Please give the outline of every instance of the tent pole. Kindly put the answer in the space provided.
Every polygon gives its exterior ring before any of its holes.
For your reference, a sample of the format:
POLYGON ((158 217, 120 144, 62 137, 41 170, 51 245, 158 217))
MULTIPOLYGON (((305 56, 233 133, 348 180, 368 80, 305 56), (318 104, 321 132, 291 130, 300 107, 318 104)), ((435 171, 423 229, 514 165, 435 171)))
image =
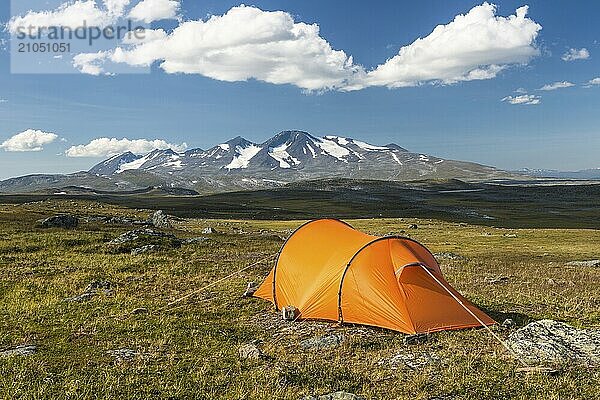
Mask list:
POLYGON ((514 357, 524 366, 528 366, 498 335, 494 332, 474 313, 453 293, 444 285, 440 281, 437 277, 428 270, 428 268, 421 263, 417 264, 430 276, 455 300, 472 316, 507 350, 514 357))

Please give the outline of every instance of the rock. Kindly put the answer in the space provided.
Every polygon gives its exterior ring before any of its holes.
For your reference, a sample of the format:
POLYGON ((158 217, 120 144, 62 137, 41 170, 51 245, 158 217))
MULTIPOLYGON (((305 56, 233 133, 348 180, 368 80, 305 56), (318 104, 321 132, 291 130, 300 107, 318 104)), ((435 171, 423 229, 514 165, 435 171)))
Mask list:
POLYGON ((439 357, 435 354, 431 353, 422 353, 404 352, 404 351, 395 355, 389 359, 382 360, 378 362, 379 365, 388 366, 392 369, 396 369, 404 367, 407 367, 414 370, 421 369, 425 367, 436 363, 440 361, 439 357))
POLYGON ((345 339, 344 335, 338 334, 328 334, 326 335, 312 338, 301 341, 300 344, 304 349, 323 349, 335 347, 339 346, 345 339))
POLYGON ((515 234, 507 233, 503 235, 504 237, 511 238, 515 238, 519 237, 515 234))
POLYGON ((107 281, 94 281, 87 286, 82 294, 67 298, 62 301, 69 302, 83 302, 91 300, 92 298, 101 293, 107 295, 113 295, 112 284, 107 281))
POLYGON ((79 219, 72 215, 57 215, 45 219, 41 223, 42 228, 56 228, 69 229, 77 227, 79 224, 79 219))
POLYGON ((455 253, 449 252, 439 252, 437 253, 433 253, 433 255, 437 258, 441 259, 458 260, 463 260, 467 259, 465 257, 455 253))
POLYGON ((496 277, 485 277, 483 281, 489 284, 495 284, 504 283, 508 281, 509 279, 509 277, 505 276, 500 276, 496 277))
POLYGON ((516 327, 516 325, 515 321, 509 318, 507 318, 502 322, 501 327, 505 329, 511 329, 516 327))
POLYGON ((596 259, 597 260, 577 261, 572 261, 567 263, 566 265, 570 266, 583 267, 600 267, 600 260, 596 259))
POLYGON ((18 356, 26 356, 33 355, 37 350, 37 345, 21 345, 13 348, 2 351, 0 351, 0 358, 18 356))
POLYGON ((162 239, 171 240, 180 244, 181 244, 181 240, 174 235, 161 232, 155 231, 151 229, 137 229, 135 230, 129 231, 122 234, 116 238, 110 241, 109 244, 114 245, 129 243, 130 242, 143 240, 162 239))
POLYGON ((137 248, 132 249, 131 252, 132 255, 138 255, 151 252, 157 249, 157 246, 152 244, 153 245, 147 245, 137 248))
POLYGON ((429 335, 425 334, 415 334, 411 335, 408 335, 404 337, 403 341, 405 345, 413 345, 425 343, 429 340, 429 335))
POLYGON ((150 221, 152 225, 158 228, 172 228, 172 224, 168 215, 163 212, 162 210, 159 210, 154 213, 150 219, 150 221))
POLYGON ((120 348, 122 349, 110 350, 106 352, 118 361, 130 361, 136 358, 139 354, 139 353, 134 350, 125 348, 120 348))
POLYGON ((148 313, 148 309, 143 307, 139 307, 141 308, 136 308, 131 311, 131 314, 136 315, 140 314, 144 314, 148 313))
POLYGON ((239 358, 242 359, 257 360, 261 358, 263 354, 262 353, 260 349, 254 344, 245 344, 247 345, 240 346, 238 349, 239 358))
POLYGON ((531 323, 510 334, 506 344, 524 361, 529 364, 548 363, 560 364, 569 363, 583 364, 590 366, 600 366, 600 329, 588 330, 575 328, 565 323, 552 320, 539 320, 531 323))
POLYGON ((208 227, 203 229, 202 234, 214 234, 218 232, 213 228, 211 227, 208 227))
POLYGON ((248 282, 246 290, 243 295, 245 297, 252 297, 258 288, 258 284, 257 284, 254 282, 248 282))
POLYGON ((319 396, 304 396, 299 400, 365 400, 365 398, 348 392, 339 391, 336 392, 319 396))
POLYGON ((409 224, 408 227, 408 229, 418 229, 418 225, 416 224, 409 224))
POLYGON ((196 238, 192 238, 184 239, 183 242, 185 244, 189 244, 202 243, 211 239, 204 237, 194 237, 196 238))

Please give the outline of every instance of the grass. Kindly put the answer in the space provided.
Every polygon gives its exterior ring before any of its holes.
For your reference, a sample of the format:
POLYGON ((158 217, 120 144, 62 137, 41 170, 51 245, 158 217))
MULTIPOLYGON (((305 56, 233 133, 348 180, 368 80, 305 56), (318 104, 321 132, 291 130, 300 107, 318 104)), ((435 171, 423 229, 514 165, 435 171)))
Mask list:
MULTIPOLYGON (((201 236, 202 229, 209 226, 218 230, 209 241, 137 256, 112 252, 105 243, 132 227, 84 222, 75 230, 39 229, 36 220, 64 210, 83 215, 119 215, 146 219, 149 212, 86 201, 53 201, 0 206, 0 350, 23 344, 37 344, 38 353, 25 357, 0 358, 0 397, 7 399, 85 399, 89 398, 176 399, 297 399, 305 395, 344 390, 375 399, 425 399, 445 395, 460 399, 507 398, 552 399, 598 398, 599 370, 561 365, 559 375, 526 375, 515 372, 517 365, 483 329, 435 333, 426 344, 403 345, 403 335, 385 330, 307 321, 284 324, 266 301, 241 297, 247 281, 262 281, 272 265, 260 265, 212 288, 177 306, 164 310, 165 304, 277 251, 298 221, 265 221, 184 219, 168 232, 184 238, 201 236), (399 352, 436 354, 440 362, 415 370, 379 364, 399 352), (340 347, 318 351, 301 349, 298 341, 330 332, 342 332, 347 338, 340 347), (114 294, 101 294, 83 303, 67 302, 63 299, 79 294, 94 280, 111 281, 114 294), (266 357, 255 361, 239 360, 237 347, 257 339, 266 357), (116 360, 109 352, 120 348, 134 349, 137 355, 130 361, 116 360), (138 308, 148 309, 147 313, 129 314, 138 308)), ((511 317, 521 326, 533 320, 547 318, 565 321, 578 327, 600 327, 600 269, 564 267, 567 261, 599 258, 600 231, 589 229, 504 229, 426 219, 390 218, 348 221, 357 228, 375 234, 409 234, 435 252, 453 252, 465 258, 460 260, 440 260, 446 277, 453 286, 499 321, 511 317), (508 277, 504 283, 490 284, 485 278, 508 277), (406 230, 414 222, 420 228, 406 230)), ((504 337, 509 332, 497 330, 504 337)))

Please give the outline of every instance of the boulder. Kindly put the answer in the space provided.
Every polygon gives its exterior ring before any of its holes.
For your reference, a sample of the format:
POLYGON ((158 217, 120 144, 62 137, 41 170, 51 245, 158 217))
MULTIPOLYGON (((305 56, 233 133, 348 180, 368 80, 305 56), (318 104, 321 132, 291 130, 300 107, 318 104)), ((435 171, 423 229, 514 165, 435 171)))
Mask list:
POLYGON ((339 391, 336 392, 319 396, 306 396, 301 398, 301 400, 365 400, 364 397, 359 396, 348 392, 339 391))
POLYGON ((408 229, 418 229, 418 225, 416 224, 409 224, 408 227, 408 229))
POLYGON ((37 350, 37 346, 33 345, 20 345, 22 346, 17 346, 13 348, 2 351, 0 351, 0 358, 18 356, 26 356, 33 355, 37 350))
POLYGON ((300 344, 304 349, 323 349, 335 347, 339 346, 345 339, 344 335, 338 334, 328 334, 323 336, 311 338, 301 341, 300 344))
POLYGON ((56 228, 69 229, 76 228, 79 224, 79 220, 76 216, 70 215, 58 215, 47 218, 41 222, 41 228, 56 228))
POLYGON ((166 228, 164 229, 172 228, 172 224, 168 215, 163 212, 162 210, 159 210, 154 213, 150 219, 151 224, 156 227, 159 228, 166 228))
POLYGON ((112 284, 107 281, 93 281, 87 286, 82 294, 71 297, 64 299, 65 302, 83 302, 91 300, 94 297, 99 294, 109 295, 113 294, 112 284))
POLYGON ((245 344, 247 345, 240 346, 238 349, 239 358, 242 359, 258 360, 263 355, 260 349, 254 344, 245 344))
POLYGON ((213 228, 211 227, 208 227, 203 229, 202 234, 214 234, 218 232, 213 228))
POLYGON ((593 366, 600 365, 600 329, 588 330, 575 328, 565 323, 552 320, 539 320, 531 323, 511 333, 506 344, 525 362, 531 364, 546 363, 559 364, 572 363, 593 366))

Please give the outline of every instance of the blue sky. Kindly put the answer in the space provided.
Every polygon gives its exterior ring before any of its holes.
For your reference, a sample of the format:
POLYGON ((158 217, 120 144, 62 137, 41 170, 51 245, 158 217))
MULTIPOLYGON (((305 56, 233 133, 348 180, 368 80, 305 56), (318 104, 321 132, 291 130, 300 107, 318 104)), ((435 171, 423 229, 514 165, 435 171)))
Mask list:
MULTIPOLYGON (((586 85, 592 79, 600 77, 600 31, 597 27, 600 3, 593 1, 570 3, 546 0, 542 1, 497 1, 496 16, 507 17, 524 4, 529 6, 527 17, 542 27, 531 46, 539 51, 524 62, 509 63, 491 79, 444 82, 424 79, 415 86, 393 88, 375 85, 351 91, 339 88, 308 91, 295 84, 277 84, 255 80, 227 82, 199 74, 166 73, 155 61, 149 74, 88 75, 83 73, 61 74, 12 74, 9 49, 0 50, 0 144, 21 132, 32 130, 54 133, 57 137, 40 151, 9 151, 0 149, 0 179, 30 173, 71 172, 89 168, 103 157, 68 157, 65 152, 73 146, 84 145, 97 138, 160 139, 170 143, 206 148, 239 135, 259 143, 284 129, 302 129, 318 136, 335 135, 352 137, 375 144, 396 143, 408 149, 447 158, 474 161, 506 169, 539 168, 570 170, 600 167, 597 154, 600 147, 600 85, 586 85), (587 49, 588 57, 565 62, 561 57, 571 49, 587 49), (545 85, 567 81, 574 86, 546 91, 538 90, 545 85), (508 98, 520 99, 540 104, 511 104, 508 98)), ((291 15, 296 23, 318 24, 320 36, 335 50, 342 50, 367 71, 371 71, 420 37, 427 37, 436 25, 449 23, 458 15, 467 13, 482 2, 468 1, 377 2, 304 0, 300 1, 255 1, 250 4, 264 11, 282 10, 291 15)), ((169 20, 152 23, 154 28, 162 27, 168 32, 181 23, 226 13, 239 2, 183 0, 178 13, 181 21, 169 20)), ((0 20, 7 23, 11 17, 10 4, 0 4, 0 20)))

